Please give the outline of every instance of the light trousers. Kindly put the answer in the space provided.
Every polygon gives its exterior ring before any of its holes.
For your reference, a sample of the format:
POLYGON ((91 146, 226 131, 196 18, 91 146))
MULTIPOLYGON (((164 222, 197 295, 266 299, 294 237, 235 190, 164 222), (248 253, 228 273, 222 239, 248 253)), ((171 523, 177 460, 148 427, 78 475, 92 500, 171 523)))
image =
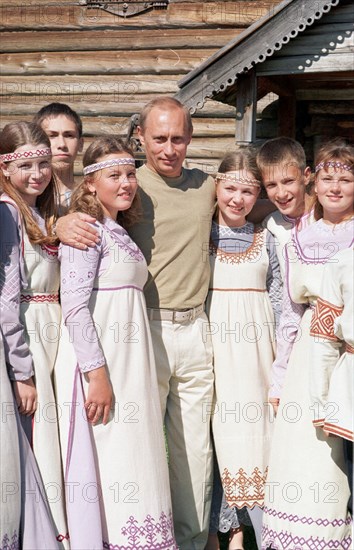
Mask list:
POLYGON ((161 408, 165 423, 169 456, 169 468, 175 535, 180 550, 204 550, 208 535, 209 520, 212 488, 212 450, 210 434, 210 417, 213 399, 213 381, 212 348, 209 334, 207 316, 203 313, 193 320, 180 323, 174 323, 170 321, 152 320, 150 325, 156 362, 161 408))

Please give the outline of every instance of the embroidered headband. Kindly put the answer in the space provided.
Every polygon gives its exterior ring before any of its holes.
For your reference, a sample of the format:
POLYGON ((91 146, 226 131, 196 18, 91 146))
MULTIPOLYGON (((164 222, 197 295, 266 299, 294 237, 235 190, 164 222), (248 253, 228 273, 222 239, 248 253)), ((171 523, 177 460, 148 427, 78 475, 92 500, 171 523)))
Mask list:
POLYGON ((354 166, 349 165, 341 162, 339 161, 330 161, 326 162, 322 162, 317 165, 316 166, 315 171, 316 173, 322 169, 325 168, 331 167, 335 168, 352 172, 354 172, 354 166))
POLYGON ((136 166, 135 165, 135 159, 131 157, 127 157, 129 158, 118 158, 100 162, 86 166, 83 170, 83 174, 86 175, 99 170, 102 169, 112 166, 119 165, 124 165, 128 164, 136 166))
POLYGON ((5 162, 10 162, 14 160, 22 159, 27 159, 38 158, 52 155, 51 154, 51 148, 45 148, 41 149, 32 150, 21 152, 16 152, 0 155, 0 161, 5 162))
POLYGON ((215 179, 217 180, 228 181, 232 183, 240 183, 240 184, 252 186, 257 187, 261 187, 261 183, 256 179, 252 179, 239 177, 234 176, 227 173, 219 173, 219 171, 216 175, 215 179))

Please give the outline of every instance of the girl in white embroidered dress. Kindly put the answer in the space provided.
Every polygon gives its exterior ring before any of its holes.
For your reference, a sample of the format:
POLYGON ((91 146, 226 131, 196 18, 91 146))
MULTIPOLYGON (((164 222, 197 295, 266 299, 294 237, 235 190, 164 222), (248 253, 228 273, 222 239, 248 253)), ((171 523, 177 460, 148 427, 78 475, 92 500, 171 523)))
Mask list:
POLYGON ((81 484, 76 492, 76 497, 67 506, 71 548, 140 548, 176 550, 173 528, 167 465, 154 359, 143 291, 147 276, 147 267, 143 255, 124 229, 137 219, 139 208, 134 158, 131 149, 114 136, 106 136, 94 141, 84 155, 84 180, 74 192, 70 211, 84 212, 97 219, 95 226, 102 240, 89 252, 61 245, 61 300, 66 331, 64 327, 55 371, 59 404, 70 402, 79 405, 63 412, 61 419, 62 450, 66 461, 66 481, 81 484), (98 487, 100 498, 93 502, 79 496, 91 485, 98 487), (85 456, 85 470, 81 467, 85 456))
POLYGON ((351 246, 353 241, 354 157, 354 148, 339 141, 323 146, 318 152, 316 161, 314 217, 318 221, 292 236, 294 241, 286 246, 286 285, 279 331, 285 335, 290 327, 294 336, 282 347, 281 354, 273 365, 270 401, 277 412, 268 477, 270 491, 266 493, 263 532, 263 548, 290 550, 297 546, 322 550, 329 548, 351 549, 350 519, 347 509, 349 495, 342 443, 334 438, 326 438, 323 433, 316 432, 311 425, 316 415, 310 397, 310 371, 311 351, 310 325, 317 300, 325 265, 330 262, 337 263, 337 253, 351 246), (295 318, 292 302, 297 305, 295 318), (334 492, 327 495, 332 487, 334 492))
MULTIPOLYGON (((212 422, 216 454, 227 505, 222 506, 221 519, 228 514, 231 528, 229 546, 230 550, 242 548, 242 534, 237 525, 236 510, 247 506, 260 545, 262 509, 272 426, 272 415, 266 405, 271 365, 274 358, 274 328, 275 318, 279 313, 281 298, 281 276, 273 238, 268 231, 247 221, 246 217, 251 211, 259 195, 261 180, 252 148, 225 155, 216 178, 217 212, 212 227, 210 246, 211 278, 207 304, 214 352, 214 364, 216 399, 212 422)), ((214 548, 210 542, 209 549, 214 548)))
MULTIPOLYGON (((65 518, 58 430, 54 392, 51 377, 58 345, 57 332, 60 326, 60 308, 58 299, 59 267, 57 256, 56 238, 50 233, 56 218, 55 200, 56 186, 52 176, 50 143, 44 132, 33 123, 21 122, 7 125, 0 134, 0 158, 2 194, 0 198, 0 226, 1 286, 0 295, 1 325, 4 341, 5 357, 22 421, 33 448, 45 486, 55 485, 59 498, 51 499, 50 506, 56 528, 57 546, 67 537, 65 518)), ((33 548, 43 548, 46 543, 45 522, 38 528, 33 548)), ((25 452, 21 458, 26 461, 28 456, 25 452)), ((35 520, 30 528, 35 531, 35 520)), ((38 518, 39 508, 33 517, 38 518)), ((23 497, 27 498, 25 490, 23 497)))
MULTIPOLYGON (((347 466, 349 487, 353 492, 353 462, 354 420, 353 416, 354 396, 354 282, 353 278, 354 256, 354 248, 350 247, 337 254, 338 263, 329 263, 325 267, 321 288, 312 320, 310 333, 312 337, 311 355, 313 359, 310 369, 310 383, 311 409, 315 412, 313 423, 316 428, 322 429, 327 436, 334 436, 343 438, 344 453, 347 466)), ((348 507, 352 515, 352 493, 348 507)))

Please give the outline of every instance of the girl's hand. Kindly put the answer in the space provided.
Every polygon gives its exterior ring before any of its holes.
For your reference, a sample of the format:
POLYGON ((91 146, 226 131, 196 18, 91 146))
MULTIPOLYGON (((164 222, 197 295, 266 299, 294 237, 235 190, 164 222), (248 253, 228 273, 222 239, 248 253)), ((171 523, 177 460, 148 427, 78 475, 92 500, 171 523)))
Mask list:
POLYGON ((95 218, 83 213, 74 213, 61 217, 56 223, 56 227, 55 232, 60 241, 73 247, 84 250, 88 247, 93 247, 100 241, 97 231, 88 224, 96 222, 95 218))
POLYGON ((278 410, 280 401, 279 398, 269 398, 269 402, 272 406, 273 408, 274 414, 276 417, 278 410))
POLYGON ((106 367, 102 366, 87 373, 89 380, 89 384, 88 395, 85 403, 85 407, 87 414, 88 421, 93 424, 95 424, 103 417, 102 421, 104 425, 108 422, 110 410, 112 405, 113 395, 112 387, 106 371, 106 367))
POLYGON ((32 378, 22 381, 15 381, 13 383, 16 401, 18 407, 19 413, 27 416, 31 416, 35 413, 37 406, 37 392, 32 378))

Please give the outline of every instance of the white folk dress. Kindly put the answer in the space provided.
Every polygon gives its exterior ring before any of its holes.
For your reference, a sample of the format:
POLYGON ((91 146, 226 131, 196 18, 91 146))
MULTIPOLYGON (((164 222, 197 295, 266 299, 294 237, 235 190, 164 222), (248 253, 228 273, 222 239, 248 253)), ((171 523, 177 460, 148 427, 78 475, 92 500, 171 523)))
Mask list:
POLYGON ((274 322, 273 310, 266 287, 266 280, 269 261, 265 239, 265 230, 258 228, 254 230, 252 224, 246 224, 254 232, 253 243, 243 252, 226 252, 214 246, 212 242, 210 246, 211 276, 210 289, 207 304, 214 354, 215 384, 215 411, 212 418, 212 425, 217 459, 226 500, 229 506, 236 508, 262 506, 264 498, 264 486, 267 474, 273 419, 272 411, 267 402, 271 368, 275 353, 274 322))
MULTIPOLYGON (((302 307, 302 315, 298 314, 298 328, 294 343, 289 342, 289 358, 287 366, 284 358, 283 373, 272 373, 277 380, 272 396, 281 398, 275 425, 269 467, 263 519, 262 549, 289 550, 326 550, 330 548, 348 550, 352 548, 352 540, 350 534, 350 518, 347 513, 349 493, 342 442, 339 438, 327 438, 312 426, 314 411, 311 403, 309 375, 311 356, 310 324, 321 283, 324 266, 327 261, 335 261, 338 251, 350 246, 353 235, 353 221, 343 223, 333 227, 320 220, 294 236, 293 244, 287 247, 287 293, 297 306, 302 307)), ((286 308, 278 330, 287 332, 286 308)), ((277 361, 277 369, 281 370, 281 361, 277 361)), ((293 310, 289 316, 293 324, 293 310)))
POLYGON ((327 265, 325 271, 320 292, 311 326, 312 346, 312 355, 313 359, 310 376, 310 391, 315 414, 314 425, 322 427, 330 433, 354 442, 354 312, 353 247, 341 252, 336 256, 338 261, 327 265))
POLYGON ((159 550, 175 550, 167 462, 154 359, 143 290, 147 277, 147 267, 144 257, 123 228, 110 219, 105 219, 104 224, 96 224, 102 242, 87 253, 63 245, 61 251, 61 300, 65 325, 55 370, 59 404, 62 408, 61 423, 62 446, 66 464, 66 483, 72 484, 72 497, 67 493, 69 530, 72 549, 90 548, 126 550, 140 549, 159 550), (83 404, 89 387, 84 373, 104 365, 107 367, 114 394, 114 403, 108 423, 93 426, 87 422, 83 404), (74 403, 70 416, 64 404, 74 403), (82 485, 74 486, 78 480, 82 485))
MULTIPOLYGON (((12 223, 17 231, 17 244, 8 247, 9 254, 5 264, 5 284, 1 299, 5 308, 2 312, 2 327, 7 344, 8 362, 11 365, 14 379, 24 379, 23 372, 29 369, 34 375, 38 399, 37 409, 31 424, 28 417, 20 416, 32 445, 34 453, 44 485, 56 530, 56 535, 59 547, 66 547, 68 537, 66 524, 63 476, 59 440, 59 430, 52 376, 58 348, 58 337, 61 319, 58 291, 59 287, 59 263, 56 247, 32 245, 27 236, 16 205, 10 198, 2 194, 1 201, 7 203, 12 216, 12 223)), ((36 209, 32 209, 33 216, 43 231, 45 231, 44 221, 36 209)))

